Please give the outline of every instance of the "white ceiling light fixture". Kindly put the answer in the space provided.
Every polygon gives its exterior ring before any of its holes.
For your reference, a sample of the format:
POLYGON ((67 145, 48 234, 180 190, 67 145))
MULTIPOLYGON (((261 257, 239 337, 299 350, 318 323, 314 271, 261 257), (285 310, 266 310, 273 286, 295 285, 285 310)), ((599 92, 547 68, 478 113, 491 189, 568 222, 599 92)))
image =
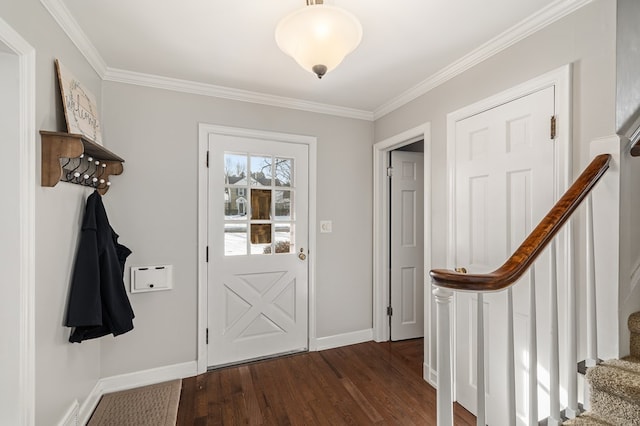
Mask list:
POLYGON ((279 48, 294 59, 300 66, 322 78, 325 74, 338 66, 346 56, 360 44, 362 37, 362 26, 356 17, 346 10, 333 6, 323 4, 323 0, 306 0, 307 6, 288 15, 279 22, 275 32, 276 41, 279 48))

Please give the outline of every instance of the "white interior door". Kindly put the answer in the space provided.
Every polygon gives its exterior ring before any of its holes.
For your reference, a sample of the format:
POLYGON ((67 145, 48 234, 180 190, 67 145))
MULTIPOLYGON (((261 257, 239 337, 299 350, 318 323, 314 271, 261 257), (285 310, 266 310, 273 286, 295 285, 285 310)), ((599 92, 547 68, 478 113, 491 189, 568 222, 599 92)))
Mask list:
POLYGON ((391 151, 391 206, 390 210, 391 230, 391 270, 390 279, 391 323, 391 337, 393 341, 422 337, 424 333, 424 167, 423 154, 419 152, 391 151))
MULTIPOLYGON (((550 119, 554 114, 554 86, 542 90, 455 123, 455 168, 454 205, 455 265, 474 273, 488 272, 500 266, 518 246, 554 203, 554 177, 555 157, 554 142, 550 137, 550 119)), ((507 379, 506 365, 507 347, 507 295, 504 291, 485 295, 483 303, 484 321, 485 370, 487 423, 493 425, 506 425, 507 379)), ((475 294, 457 292, 456 297, 456 363, 456 399, 469 410, 476 414, 476 328, 477 298, 475 294)), ((526 389, 526 360, 529 316, 527 306, 528 278, 524 277, 514 288, 514 307, 516 389, 526 389)), ((524 423, 527 416, 526 395, 518 393, 516 397, 518 421, 524 423)), ((536 276, 541 287, 548 274, 540 273, 536 276)))
POLYGON ((308 145, 271 141, 244 137, 212 134, 209 141, 208 245, 209 249, 208 280, 208 366, 219 366, 308 349, 308 263, 306 259, 308 238, 308 145))

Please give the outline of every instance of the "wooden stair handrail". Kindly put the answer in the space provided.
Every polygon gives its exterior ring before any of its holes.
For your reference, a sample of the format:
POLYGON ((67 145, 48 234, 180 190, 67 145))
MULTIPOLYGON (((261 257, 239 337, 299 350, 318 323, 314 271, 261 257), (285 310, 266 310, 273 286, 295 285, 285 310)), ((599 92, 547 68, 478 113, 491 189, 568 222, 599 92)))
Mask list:
POLYGON ((459 273, 451 270, 437 269, 429 271, 433 284, 439 287, 455 290, 480 292, 485 291, 499 291, 512 285, 525 273, 548 244, 552 240, 572 214, 593 188, 609 167, 611 157, 610 153, 597 155, 583 172, 505 263, 494 271, 486 274, 471 274, 459 273))

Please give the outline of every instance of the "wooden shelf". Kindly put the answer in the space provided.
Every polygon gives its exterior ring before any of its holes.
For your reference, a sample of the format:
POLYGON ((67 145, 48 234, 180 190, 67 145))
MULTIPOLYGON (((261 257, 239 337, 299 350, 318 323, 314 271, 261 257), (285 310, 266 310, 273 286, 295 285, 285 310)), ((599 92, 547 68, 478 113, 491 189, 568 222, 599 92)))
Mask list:
POLYGON ((96 188, 100 194, 104 195, 109 190, 109 175, 120 175, 123 171, 123 164, 125 160, 98 144, 82 135, 59 132, 41 131, 42 149, 42 168, 41 185, 47 187, 54 187, 60 180, 96 188), (91 157, 101 163, 96 172, 101 172, 96 176, 104 180, 103 184, 94 184, 90 181, 84 181, 80 179, 66 179, 65 171, 60 161, 61 158, 72 159, 80 159, 84 153, 84 158, 91 157))

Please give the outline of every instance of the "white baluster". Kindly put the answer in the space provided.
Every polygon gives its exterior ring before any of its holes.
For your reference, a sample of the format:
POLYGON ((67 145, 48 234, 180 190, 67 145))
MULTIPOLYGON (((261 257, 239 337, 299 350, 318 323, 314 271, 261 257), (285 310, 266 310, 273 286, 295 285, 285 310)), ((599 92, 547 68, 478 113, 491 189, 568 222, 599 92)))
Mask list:
POLYGON ((579 413, 577 389, 577 334, 576 311, 576 287, 574 271, 574 245, 572 227, 570 220, 567 227, 569 234, 567 256, 567 341, 567 363, 566 367, 567 375, 567 391, 568 403, 565 412, 565 416, 570 419, 575 418, 579 413))
POLYGON ((529 315, 530 319, 529 324, 529 409, 529 426, 538 426, 538 389, 537 366, 537 320, 536 291, 535 264, 530 268, 529 275, 530 282, 529 301, 529 315))
POLYGON ((477 406, 476 421, 477 426, 486 426, 486 421, 485 386, 484 355, 485 355, 484 344, 484 309, 483 294, 478 292, 477 296, 476 329, 476 348, 477 352, 476 361, 476 380, 477 386, 476 390, 477 406))
POLYGON ((451 290, 436 287, 433 291, 436 303, 437 321, 437 356, 438 378, 437 401, 437 426, 453 426, 452 378, 451 360, 452 356, 451 345, 450 312, 453 293, 451 290))
POLYGON ((549 370, 550 380, 549 386, 550 410, 548 425, 557 426, 561 424, 559 392, 559 361, 558 320, 557 274, 556 239, 551 241, 550 250, 550 312, 551 316, 550 323, 550 366, 549 370))
MULTIPOLYGON (((587 350, 585 363, 586 367, 592 367, 596 365, 598 360, 597 347, 597 333, 596 294, 595 269, 594 235, 593 224, 593 207, 592 196, 590 193, 587 198, 586 223, 586 245, 587 265, 586 288, 586 308, 587 350)), ((590 408, 590 388, 585 379, 583 401, 583 405, 586 411, 590 408)))
POLYGON ((513 294, 512 287, 509 287, 507 291, 507 314, 508 318, 507 327, 507 379, 508 415, 508 420, 509 424, 516 425, 516 408, 515 395, 516 391, 515 386, 515 371, 514 348, 514 330, 513 307, 513 294))
POLYGON ((594 249, 593 212, 592 196, 590 194, 587 199, 587 205, 586 220, 587 224, 586 237, 587 269, 587 289, 586 293, 587 313, 587 353, 586 366, 591 367, 595 366, 598 360, 597 349, 596 308, 595 258, 594 249))

